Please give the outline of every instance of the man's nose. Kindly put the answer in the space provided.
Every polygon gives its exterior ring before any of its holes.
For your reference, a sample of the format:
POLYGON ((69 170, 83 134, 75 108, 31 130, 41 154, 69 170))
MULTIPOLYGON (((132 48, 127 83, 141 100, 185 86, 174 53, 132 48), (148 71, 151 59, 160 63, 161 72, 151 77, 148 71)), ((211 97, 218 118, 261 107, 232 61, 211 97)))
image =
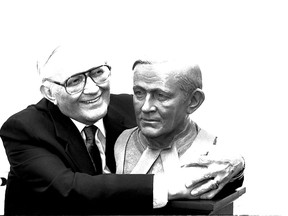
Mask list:
POLYGON ((142 112, 151 112, 156 111, 155 101, 154 101, 153 97, 149 94, 147 94, 144 101, 142 108, 141 107, 142 112))
POLYGON ((85 94, 94 93, 98 92, 100 88, 99 87, 92 79, 92 77, 91 79, 88 75, 85 86, 83 91, 85 94))

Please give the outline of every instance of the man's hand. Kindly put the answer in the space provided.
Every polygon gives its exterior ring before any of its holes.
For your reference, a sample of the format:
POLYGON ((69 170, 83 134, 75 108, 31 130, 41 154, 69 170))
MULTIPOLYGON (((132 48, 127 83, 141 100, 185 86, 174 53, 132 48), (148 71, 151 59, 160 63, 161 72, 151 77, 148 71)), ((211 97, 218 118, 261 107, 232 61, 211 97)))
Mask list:
POLYGON ((243 170, 244 166, 244 159, 240 155, 232 154, 226 155, 222 152, 221 154, 213 153, 203 156, 198 157, 196 160, 184 166, 177 172, 166 176, 168 187, 169 199, 187 198, 190 199, 211 199, 228 183, 232 181, 235 176, 239 174, 239 172, 243 170))
MULTIPOLYGON (((165 183, 167 184, 168 188, 168 196, 169 200, 183 198, 190 199, 194 199, 200 196, 197 196, 199 195, 193 196, 191 194, 191 190, 201 185, 206 181, 211 179, 211 175, 210 170, 209 172, 207 168, 191 167, 186 167, 180 169, 174 173, 169 174, 165 173, 165 183)), ((209 189, 205 190, 202 186, 200 191, 204 190, 201 193, 207 192, 209 189)))
POLYGON ((189 183, 185 185, 188 187, 192 187, 191 194, 193 198, 202 199, 212 199, 227 183, 231 182, 236 175, 243 170, 244 166, 244 159, 240 155, 230 154, 225 156, 223 152, 221 154, 213 152, 207 156, 200 156, 196 162, 185 165, 185 167, 195 168, 196 170, 201 169, 205 173, 202 178, 202 182, 196 182, 193 180, 189 183))

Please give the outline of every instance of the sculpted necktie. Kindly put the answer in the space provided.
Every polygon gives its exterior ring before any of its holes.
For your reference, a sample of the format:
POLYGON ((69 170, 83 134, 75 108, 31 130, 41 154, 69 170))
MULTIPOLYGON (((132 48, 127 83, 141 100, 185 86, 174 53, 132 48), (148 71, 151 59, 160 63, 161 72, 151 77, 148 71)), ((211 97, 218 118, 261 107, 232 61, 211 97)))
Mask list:
POLYGON ((102 172, 102 164, 99 150, 95 143, 95 134, 98 128, 94 125, 90 125, 90 126, 84 128, 84 132, 86 137, 86 146, 89 153, 90 157, 92 161, 97 174, 101 174, 102 172))

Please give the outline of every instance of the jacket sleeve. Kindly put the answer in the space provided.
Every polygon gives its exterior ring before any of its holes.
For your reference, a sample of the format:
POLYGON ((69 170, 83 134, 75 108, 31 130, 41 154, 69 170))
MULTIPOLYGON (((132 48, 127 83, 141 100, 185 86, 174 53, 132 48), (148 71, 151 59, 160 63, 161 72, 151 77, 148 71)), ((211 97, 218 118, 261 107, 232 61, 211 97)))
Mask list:
MULTIPOLYGON (((73 203, 91 210, 86 212, 93 213, 96 208, 99 214, 99 209, 108 209, 118 212, 119 208, 124 209, 153 209, 153 175, 117 175, 113 174, 101 175, 93 175, 78 171, 69 164, 69 160, 65 157, 65 150, 52 144, 59 141, 54 138, 42 139, 42 137, 37 135, 44 129, 48 134, 54 129, 45 126, 45 122, 40 126, 33 126, 33 119, 27 120, 13 117, 9 119, 3 126, 0 133, 7 155, 11 168, 10 175, 14 181, 22 182, 21 185, 31 188, 31 192, 37 194, 41 194, 50 198, 49 202, 54 202, 53 198, 60 200, 66 200, 69 207, 74 214, 73 208, 78 209, 73 203)), ((18 196, 23 196, 23 200, 28 195, 19 192, 18 196)), ((27 188, 18 188, 19 190, 28 191, 27 188)))

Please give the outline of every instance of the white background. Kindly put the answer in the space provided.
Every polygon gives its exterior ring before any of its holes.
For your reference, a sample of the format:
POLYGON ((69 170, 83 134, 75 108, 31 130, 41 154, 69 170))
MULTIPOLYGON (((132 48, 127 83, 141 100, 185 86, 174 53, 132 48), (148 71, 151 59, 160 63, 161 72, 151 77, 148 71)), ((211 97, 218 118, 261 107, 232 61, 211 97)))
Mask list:
MULTIPOLYGON (((206 101, 193 117, 201 127, 219 136, 222 143, 231 145, 243 154, 246 160, 245 183, 248 192, 235 202, 235 214, 266 215, 284 215, 287 196, 287 156, 286 152, 287 138, 286 132, 288 116, 287 88, 288 26, 288 8, 285 1, 173 1, 70 1, 0 1, 0 84, 0 124, 2 125, 9 116, 40 99, 38 76, 35 68, 38 52, 44 47, 54 48, 55 42, 68 40, 77 43, 98 43, 111 49, 112 75, 112 93, 131 93, 131 68, 133 61, 143 54, 176 55, 180 58, 189 56, 193 62, 198 62, 202 71, 206 101)), ((0 149, 0 172, 6 176, 9 169, 4 150, 1 144, 0 149)), ((4 191, 5 187, 0 187, 0 215, 3 211, 4 191)))

